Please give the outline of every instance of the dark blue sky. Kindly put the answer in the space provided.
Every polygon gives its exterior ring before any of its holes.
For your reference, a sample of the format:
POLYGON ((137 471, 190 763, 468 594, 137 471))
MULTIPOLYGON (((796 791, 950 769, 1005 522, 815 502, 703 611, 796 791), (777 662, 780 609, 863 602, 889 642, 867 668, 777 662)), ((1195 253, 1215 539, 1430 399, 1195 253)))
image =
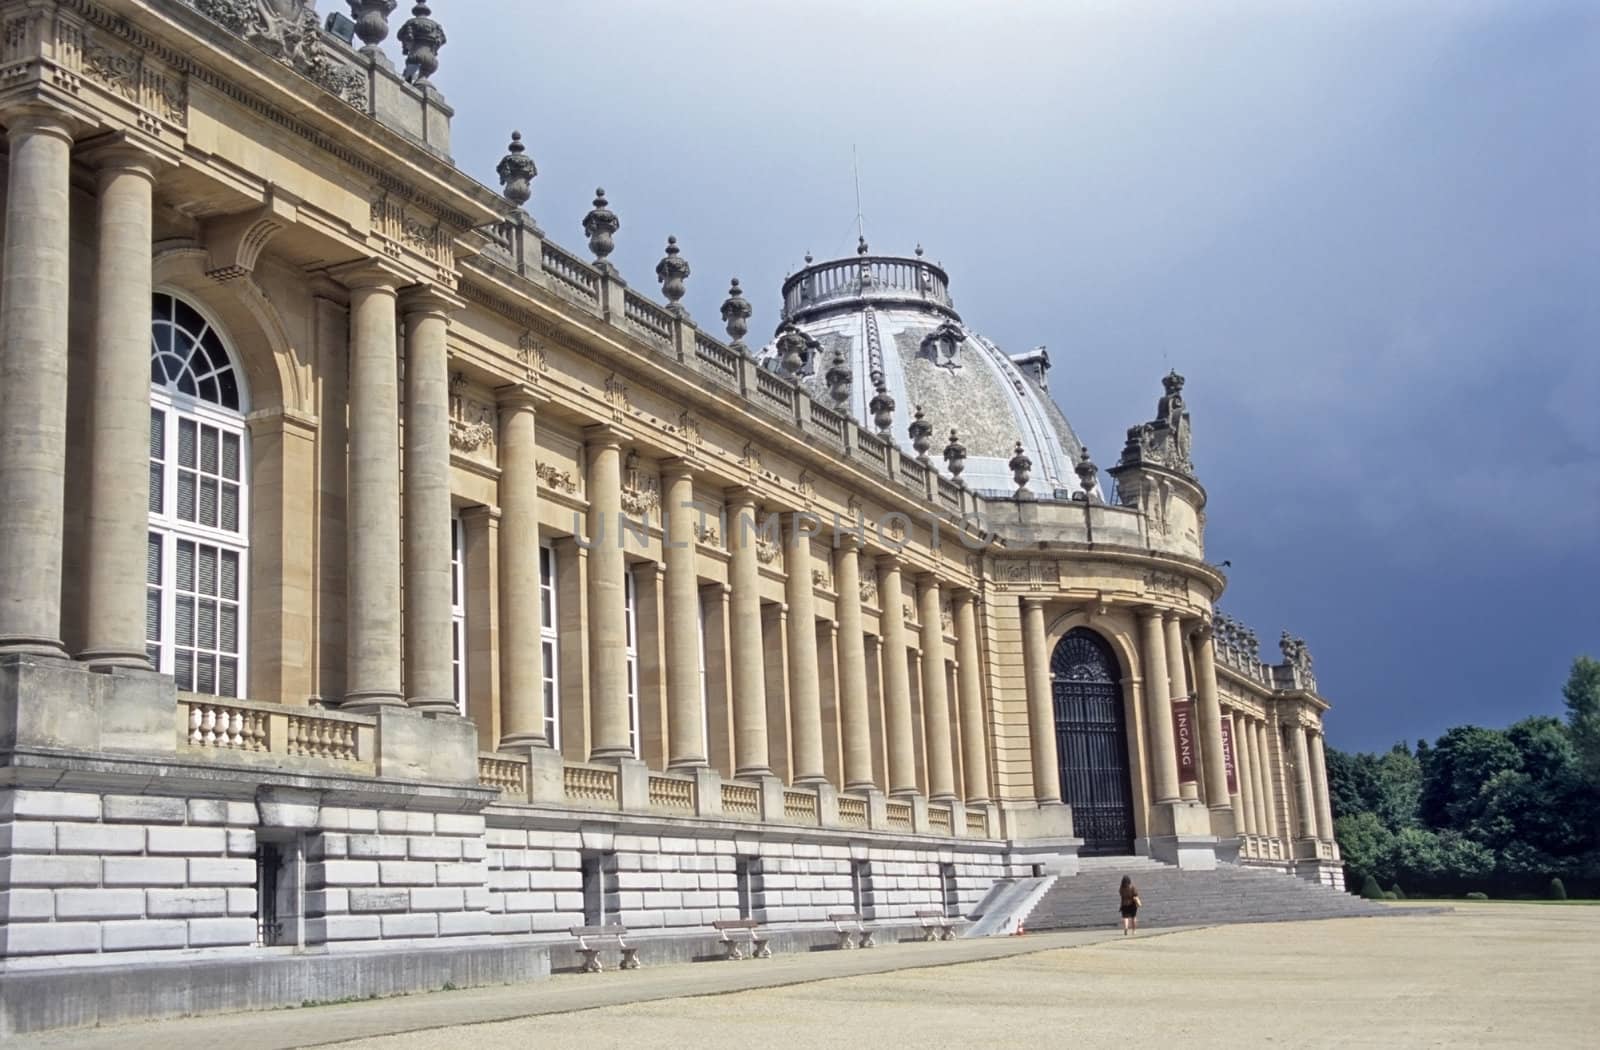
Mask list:
POLYGON ((753 334, 771 331, 780 281, 806 253, 846 255, 856 240, 852 147, 858 149, 867 236, 876 251, 907 252, 918 242, 947 267, 964 320, 1011 351, 1049 347, 1052 390, 1103 467, 1114 461, 1125 427, 1150 417, 1168 366, 1187 374, 1197 463, 1210 494, 1209 556, 1234 563, 1223 607, 1272 642, 1283 627, 1307 638, 1334 712, 1329 737, 1340 748, 1381 748, 1468 721, 1492 725, 1562 709, 1559 691, 1573 656, 1600 648, 1600 3, 1112 3, 811 0, 804 4, 478 0, 436 9, 450 36, 436 81, 453 105, 456 162, 489 184, 512 128, 520 128, 541 171, 529 209, 554 239, 576 250, 593 187, 603 183, 623 223, 614 259, 634 285, 654 292, 653 267, 670 232, 694 268, 686 305, 710 329, 732 274, 757 304, 753 334))

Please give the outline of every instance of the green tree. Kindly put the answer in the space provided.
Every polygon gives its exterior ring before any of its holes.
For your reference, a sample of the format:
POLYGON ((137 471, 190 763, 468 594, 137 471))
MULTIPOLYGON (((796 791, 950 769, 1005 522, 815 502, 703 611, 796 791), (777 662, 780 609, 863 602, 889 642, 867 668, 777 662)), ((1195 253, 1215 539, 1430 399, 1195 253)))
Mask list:
POLYGON ((1336 818, 1335 830, 1346 870, 1346 884, 1356 884, 1366 876, 1393 883, 1394 835, 1373 812, 1368 811, 1336 818))
POLYGON ((1449 729, 1428 752, 1423 774, 1420 813, 1423 823, 1430 827, 1467 831, 1476 827, 1483 818, 1487 797, 1484 788, 1497 774, 1520 768, 1520 754, 1505 732, 1468 725, 1449 729))
POLYGON ((1563 692, 1568 715, 1568 727, 1584 773, 1590 784, 1600 786, 1600 661, 1581 655, 1575 660, 1563 692))
POLYGON ((1387 827, 1394 830, 1417 825, 1423 784, 1421 763, 1404 744, 1396 744, 1389 752, 1376 759, 1374 765, 1375 794, 1372 808, 1387 827))

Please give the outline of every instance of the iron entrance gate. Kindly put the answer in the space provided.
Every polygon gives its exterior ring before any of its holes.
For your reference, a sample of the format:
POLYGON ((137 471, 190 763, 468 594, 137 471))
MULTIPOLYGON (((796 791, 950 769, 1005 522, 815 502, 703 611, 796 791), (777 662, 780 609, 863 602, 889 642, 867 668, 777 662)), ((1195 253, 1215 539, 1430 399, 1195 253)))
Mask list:
POLYGON ((1120 674, 1114 653, 1099 635, 1085 628, 1074 628, 1057 645, 1051 659, 1053 701, 1060 778, 1063 800, 1071 805, 1075 835, 1084 839, 1083 854, 1131 854, 1134 836, 1131 785, 1120 674))

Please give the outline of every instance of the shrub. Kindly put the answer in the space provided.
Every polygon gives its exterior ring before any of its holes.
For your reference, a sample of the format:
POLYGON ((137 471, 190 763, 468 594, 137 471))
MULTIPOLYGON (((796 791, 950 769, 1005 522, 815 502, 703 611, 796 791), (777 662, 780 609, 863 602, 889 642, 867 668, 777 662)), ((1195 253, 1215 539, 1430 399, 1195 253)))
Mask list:
POLYGON ((1398 900, 1397 896, 1395 892, 1391 890, 1392 891, 1384 891, 1381 898, 1388 901, 1398 900))
POLYGON ((1383 900, 1383 893, 1375 877, 1369 874, 1364 879, 1359 894, 1362 898, 1370 900, 1383 900))
POLYGON ((1566 890, 1562 879, 1558 877, 1553 877, 1550 881, 1547 889, 1546 896, 1548 900, 1564 901, 1568 899, 1566 890))
POLYGON ((1396 882, 1388 893, 1389 898, 1403 901, 1407 899, 1406 895, 1399 884, 1396 882))
POLYGON ((1466 894, 1466 899, 1474 901, 1486 901, 1489 899, 1486 893, 1479 891, 1473 891, 1466 894))

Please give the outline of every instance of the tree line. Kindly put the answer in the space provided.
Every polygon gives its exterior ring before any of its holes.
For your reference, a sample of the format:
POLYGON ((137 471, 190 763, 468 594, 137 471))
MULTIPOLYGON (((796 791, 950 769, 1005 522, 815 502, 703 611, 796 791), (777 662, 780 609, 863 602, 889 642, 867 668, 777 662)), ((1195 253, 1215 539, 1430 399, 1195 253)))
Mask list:
POLYGON ((1567 718, 1530 717, 1501 730, 1468 725, 1451 728, 1430 745, 1419 739, 1414 749, 1402 743, 1383 754, 1327 751, 1329 787, 1347 883, 1353 890, 1372 877, 1384 890, 1399 886, 1404 894, 1447 895, 1487 893, 1493 896, 1545 895, 1556 878, 1571 895, 1600 896, 1600 661, 1579 656, 1564 687, 1567 718))

